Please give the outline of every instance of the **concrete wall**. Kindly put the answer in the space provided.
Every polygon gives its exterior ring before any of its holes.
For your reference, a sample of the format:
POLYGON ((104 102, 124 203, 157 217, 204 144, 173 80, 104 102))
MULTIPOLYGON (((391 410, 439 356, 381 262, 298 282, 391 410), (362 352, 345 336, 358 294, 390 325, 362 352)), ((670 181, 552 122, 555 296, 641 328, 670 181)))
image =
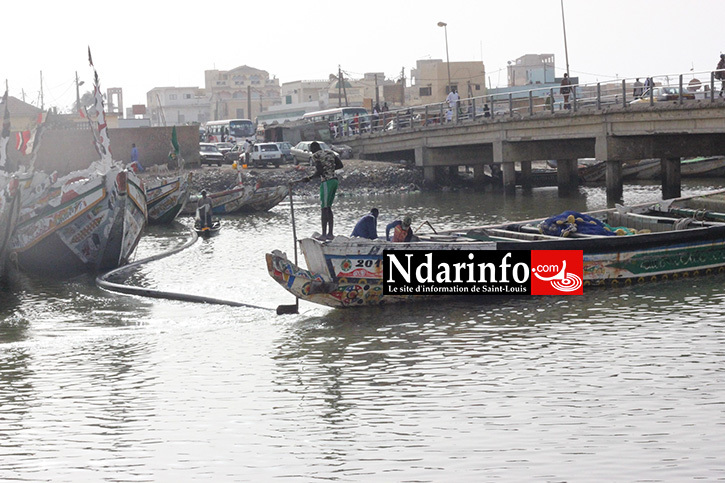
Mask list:
MULTIPOLYGON (((51 131, 46 132, 42 140, 35 167, 48 172, 56 170, 61 175, 77 169, 83 169, 99 157, 95 150, 92 134, 89 130, 73 130, 51 131)), ((140 128, 109 129, 109 136, 111 140, 111 150, 115 160, 130 162, 132 143, 135 143, 139 151, 139 160, 144 167, 167 163, 171 144, 172 127, 138 127, 140 128)), ((181 154, 188 165, 199 165, 199 141, 198 126, 177 126, 177 137, 181 150, 181 154)), ((11 142, 8 151, 11 162, 28 163, 31 156, 23 156, 11 142)))

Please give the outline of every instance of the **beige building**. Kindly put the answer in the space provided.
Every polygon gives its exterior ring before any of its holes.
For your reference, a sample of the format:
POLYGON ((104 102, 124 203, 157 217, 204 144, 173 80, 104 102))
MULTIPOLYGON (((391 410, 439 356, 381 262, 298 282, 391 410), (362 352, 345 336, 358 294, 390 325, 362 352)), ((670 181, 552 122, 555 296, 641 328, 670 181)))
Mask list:
POLYGON ((446 63, 439 59, 432 59, 428 60, 417 60, 416 67, 410 72, 414 82, 406 94, 406 101, 413 105, 423 105, 445 101, 451 87, 457 89, 461 98, 475 97, 485 95, 485 68, 483 62, 478 61, 446 63), (448 82, 449 68, 450 67, 450 88, 448 82))
POLYGON ((254 120, 260 113, 264 112, 271 106, 281 104, 281 90, 278 78, 269 78, 269 72, 244 65, 228 71, 214 70, 205 70, 205 92, 210 95, 212 120, 235 118, 241 118, 254 120))
POLYGON ((508 77, 508 86, 510 87, 540 84, 546 84, 555 82, 555 58, 554 54, 526 54, 508 63, 507 71, 508 77))

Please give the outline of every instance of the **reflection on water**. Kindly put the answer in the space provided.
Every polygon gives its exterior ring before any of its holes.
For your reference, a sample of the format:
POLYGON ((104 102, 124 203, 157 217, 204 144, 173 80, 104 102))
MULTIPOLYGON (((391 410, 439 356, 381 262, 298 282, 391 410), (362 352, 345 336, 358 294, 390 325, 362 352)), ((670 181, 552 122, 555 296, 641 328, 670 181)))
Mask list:
MULTIPOLYGON (((586 291, 582 297, 483 297, 358 310, 333 310, 302 302, 300 315, 279 317, 268 311, 148 299, 104 292, 88 276, 64 282, 19 276, 0 296, 0 479, 71 481, 163 481, 178 480, 264 481, 272 479, 366 481, 488 481, 492 480, 587 481, 631 480, 635 474, 652 481, 720 477, 724 470, 720 453, 725 439, 725 299, 722 276, 586 291)), ((224 218, 221 233, 178 254, 141 267, 130 280, 140 286, 230 299, 272 308, 295 300, 268 278, 262 255, 271 248, 293 251, 288 204, 265 214, 224 218)), ((441 229, 545 216, 569 209, 581 211, 604 208, 606 201, 602 188, 582 188, 576 197, 561 200, 553 189, 535 189, 532 196, 507 196, 497 193, 448 193, 337 199, 335 210, 337 233, 349 233, 357 219, 374 205, 381 209, 379 228, 406 212, 441 229)), ((148 229, 136 254, 139 259, 184 243, 192 220, 182 219, 180 225, 148 229)), ((315 199, 294 199, 300 236, 319 229, 319 208, 315 199)), ((658 187, 626 186, 625 202, 644 202, 657 197, 658 187)), ((705 184, 690 184, 684 193, 707 189, 705 184)))

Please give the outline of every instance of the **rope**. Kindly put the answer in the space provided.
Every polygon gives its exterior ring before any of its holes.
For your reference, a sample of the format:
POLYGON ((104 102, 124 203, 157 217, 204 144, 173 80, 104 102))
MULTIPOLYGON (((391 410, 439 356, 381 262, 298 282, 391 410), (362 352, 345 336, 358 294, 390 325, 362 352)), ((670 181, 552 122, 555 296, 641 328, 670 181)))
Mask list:
POLYGON ((252 308, 273 311, 274 309, 238 302, 202 296, 137 287, 111 282, 107 280, 116 275, 138 267, 144 264, 161 259, 180 252, 185 249, 193 245, 198 240, 198 235, 195 230, 190 229, 191 237, 183 245, 112 270, 104 274, 99 275, 96 279, 96 284, 100 287, 109 291, 153 298, 222 305, 252 308))

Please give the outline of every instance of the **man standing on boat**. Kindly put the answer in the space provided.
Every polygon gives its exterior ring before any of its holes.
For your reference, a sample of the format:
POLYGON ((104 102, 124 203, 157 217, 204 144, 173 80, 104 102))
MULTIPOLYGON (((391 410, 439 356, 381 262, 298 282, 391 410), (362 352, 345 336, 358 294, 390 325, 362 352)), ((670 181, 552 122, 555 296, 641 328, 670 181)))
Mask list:
POLYGON ((213 206, 211 198, 207 196, 206 190, 202 190, 201 193, 202 198, 198 201, 198 210, 200 221, 202 227, 210 227, 212 223, 212 214, 213 206))
POLYGON ((309 147, 312 154, 311 160, 315 163, 315 173, 302 179, 302 181, 308 182, 315 177, 320 176, 321 182, 320 186, 321 218, 322 232, 321 239, 330 240, 334 238, 333 231, 333 217, 332 206, 338 185, 338 180, 336 176, 335 171, 342 168, 343 164, 338 156, 334 151, 327 149, 322 149, 317 141, 313 141, 309 147))

